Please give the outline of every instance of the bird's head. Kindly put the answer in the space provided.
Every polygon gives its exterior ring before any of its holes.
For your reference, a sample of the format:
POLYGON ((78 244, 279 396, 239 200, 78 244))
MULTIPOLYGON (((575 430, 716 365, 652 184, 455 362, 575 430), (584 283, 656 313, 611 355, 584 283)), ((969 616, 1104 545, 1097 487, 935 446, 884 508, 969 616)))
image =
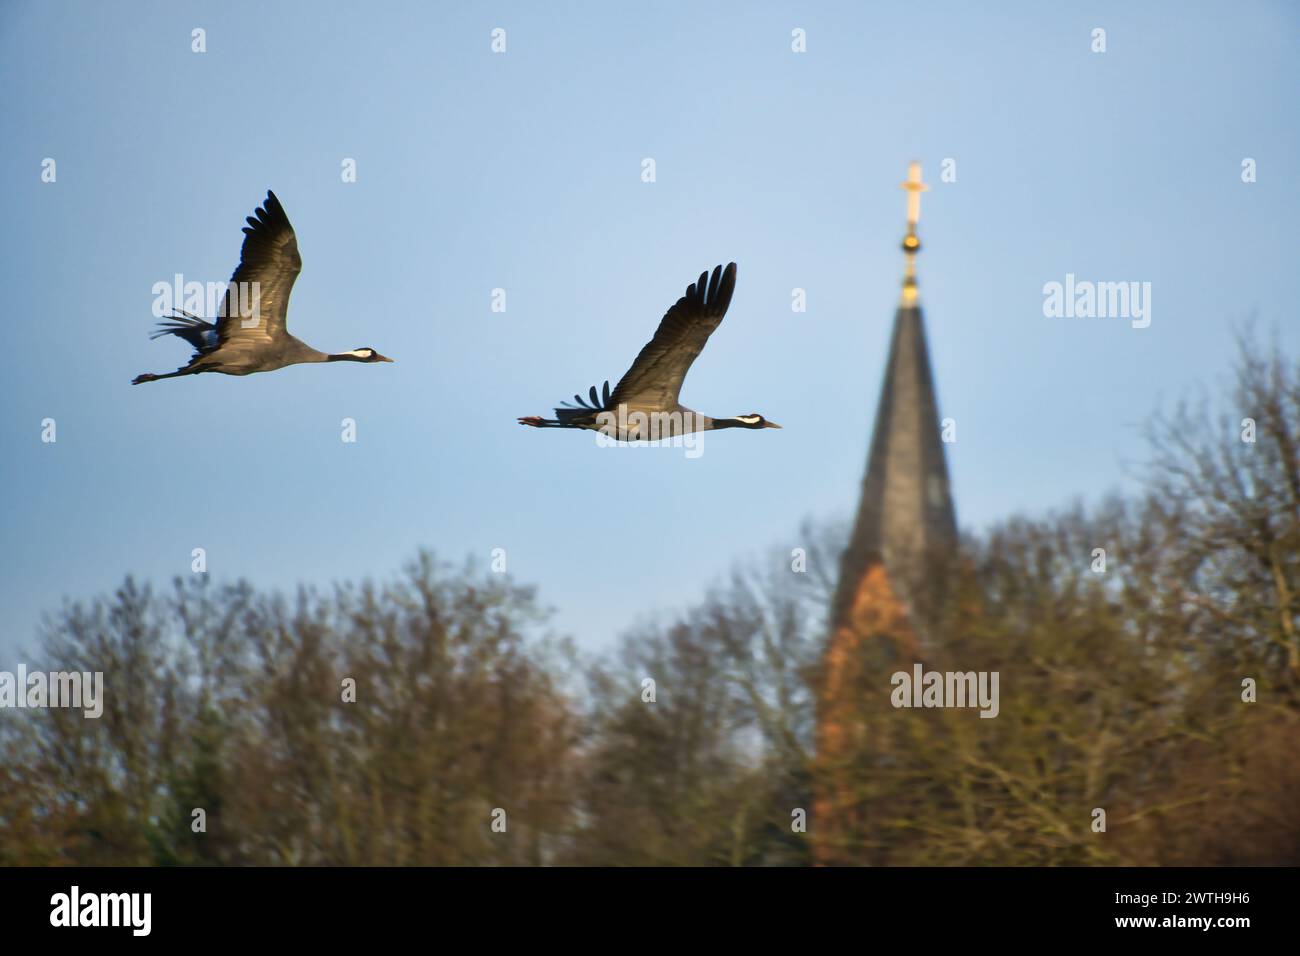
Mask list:
POLYGON ((755 429, 770 428, 774 428, 779 429, 781 426, 765 419, 761 414, 754 413, 744 415, 736 416, 735 421, 742 427, 755 429))
POLYGON ((336 358, 347 360, 369 363, 378 362, 392 362, 392 359, 382 355, 373 349, 368 347, 360 347, 348 352, 340 353, 336 358))

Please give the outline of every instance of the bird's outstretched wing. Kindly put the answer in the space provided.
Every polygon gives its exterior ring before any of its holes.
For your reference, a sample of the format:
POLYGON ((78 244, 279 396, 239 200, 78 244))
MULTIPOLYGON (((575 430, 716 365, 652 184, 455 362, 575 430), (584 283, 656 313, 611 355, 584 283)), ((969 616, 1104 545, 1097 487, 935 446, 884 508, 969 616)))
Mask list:
POLYGON ((232 342, 254 344, 271 342, 286 334, 286 314, 290 292, 302 266, 294 231, 281 204, 273 192, 268 191, 267 198, 254 217, 248 217, 239 265, 233 274, 217 325, 218 340, 222 346, 232 342))
POLYGON ((735 288, 736 265, 733 261, 724 268, 719 264, 710 275, 706 271, 665 314, 653 338, 642 350, 609 397, 607 407, 615 408, 622 404, 669 409, 677 406, 682 383, 690 367, 726 314, 735 288))

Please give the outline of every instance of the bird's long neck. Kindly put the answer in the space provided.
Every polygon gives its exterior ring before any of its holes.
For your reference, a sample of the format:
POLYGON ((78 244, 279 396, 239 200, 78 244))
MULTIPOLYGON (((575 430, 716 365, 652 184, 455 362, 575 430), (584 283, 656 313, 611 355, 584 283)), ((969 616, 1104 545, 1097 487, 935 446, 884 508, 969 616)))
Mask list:
POLYGON ((718 430, 727 428, 742 427, 749 427, 744 423, 734 418, 728 419, 717 419, 706 416, 702 416, 704 419, 704 424, 702 430, 718 430))
POLYGON ((316 361, 325 361, 329 362, 338 361, 349 361, 364 362, 367 358, 352 352, 324 354, 316 361))

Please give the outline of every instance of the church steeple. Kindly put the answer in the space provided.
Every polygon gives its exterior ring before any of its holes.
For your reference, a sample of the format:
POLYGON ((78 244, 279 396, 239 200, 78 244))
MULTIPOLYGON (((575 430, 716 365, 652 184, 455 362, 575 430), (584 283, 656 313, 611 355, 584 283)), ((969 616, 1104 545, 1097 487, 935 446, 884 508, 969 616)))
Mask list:
POLYGON ((916 257, 921 247, 917 233, 921 193, 929 188, 921 180, 920 164, 913 162, 902 188, 908 191, 907 231, 902 244, 905 260, 902 292, 895 319, 856 522, 842 564, 832 620, 845 624, 850 602, 864 574, 873 563, 883 563, 900 598, 912 605, 927 559, 951 551, 956 544, 957 532, 933 379, 917 288, 916 257))
POLYGON ((890 672, 903 662, 921 661, 946 576, 947 560, 956 549, 957 533, 939 417, 917 288, 916 263, 921 192, 927 189, 914 162, 902 187, 908 191, 907 231, 902 246, 905 258, 902 293, 895 317, 856 520, 843 558, 833 604, 817 703, 817 769, 815 774, 816 860, 821 863, 862 862, 869 824, 864 818, 857 782, 871 769, 857 766, 865 708, 887 706, 890 672))

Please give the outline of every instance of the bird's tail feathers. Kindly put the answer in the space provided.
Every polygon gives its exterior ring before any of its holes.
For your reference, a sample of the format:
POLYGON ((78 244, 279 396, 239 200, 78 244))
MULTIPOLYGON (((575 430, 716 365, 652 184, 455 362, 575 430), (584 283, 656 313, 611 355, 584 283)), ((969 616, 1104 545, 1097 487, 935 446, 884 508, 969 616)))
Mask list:
POLYGON ((169 334, 183 335, 187 332, 199 331, 203 332, 216 330, 216 326, 191 313, 176 308, 172 314, 164 317, 165 321, 158 323, 158 329, 150 334, 150 339, 156 339, 169 334))
POLYGON ((175 335, 184 340, 194 348, 196 355, 205 354, 215 349, 218 343, 217 326, 182 310, 175 310, 172 315, 166 317, 166 321, 158 323, 158 328, 150 336, 151 340, 168 335, 175 335))
POLYGON ((589 408, 579 408, 561 407, 554 410, 559 427, 577 427, 581 424, 592 422, 596 419, 594 414, 597 410, 589 408))
MULTIPOLYGON (((567 402, 562 403, 562 409, 569 409, 591 411, 600 411, 608 408, 610 397, 610 387, 607 379, 603 387, 603 397, 594 385, 590 389, 589 394, 590 404, 577 394, 574 395, 575 406, 567 402)), ((557 414, 562 410, 557 409, 557 414)))

